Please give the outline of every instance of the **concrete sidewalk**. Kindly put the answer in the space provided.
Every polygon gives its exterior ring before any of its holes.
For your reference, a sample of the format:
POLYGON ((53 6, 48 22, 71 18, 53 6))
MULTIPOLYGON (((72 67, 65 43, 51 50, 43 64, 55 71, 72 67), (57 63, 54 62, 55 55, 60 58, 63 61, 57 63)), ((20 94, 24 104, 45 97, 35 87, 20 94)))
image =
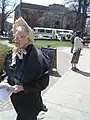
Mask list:
MULTIPOLYGON (((47 105, 49 110, 48 112, 44 114, 44 119, 42 120, 90 120, 90 66, 89 68, 90 62, 90 49, 86 49, 88 48, 84 49, 83 49, 81 54, 80 59, 78 66, 78 67, 80 70, 76 72, 69 70, 65 73, 63 77, 61 77, 55 85, 51 87, 43 97, 44 100, 46 105, 47 105)), ((67 49, 63 52, 68 52, 68 49, 67 49)))
MULTIPOLYGON (((78 66, 78 67, 80 70, 76 72, 71 71, 70 69, 50 88, 49 89, 43 96, 44 101, 48 108, 49 109, 47 113, 43 114, 42 113, 39 117, 38 115, 38 120, 42 120, 40 119, 47 120, 90 120, 90 103, 89 105, 90 99, 90 69, 89 65, 90 61, 90 49, 84 48, 86 49, 83 49, 81 57, 80 55, 80 60, 78 66)), ((16 115, 15 111, 10 109, 10 110, 0 112, 0 120, 15 120, 16 115)), ((70 48, 68 48, 63 50, 64 53, 69 55, 71 56, 70 52, 70 48)), ((65 62, 66 58, 63 58, 65 62)), ((69 59, 68 58, 68 62, 70 62, 69 60, 71 59, 69 59)), ((66 67, 69 68, 70 68, 70 66, 66 67)), ((63 66, 65 65, 64 63, 63 66)))

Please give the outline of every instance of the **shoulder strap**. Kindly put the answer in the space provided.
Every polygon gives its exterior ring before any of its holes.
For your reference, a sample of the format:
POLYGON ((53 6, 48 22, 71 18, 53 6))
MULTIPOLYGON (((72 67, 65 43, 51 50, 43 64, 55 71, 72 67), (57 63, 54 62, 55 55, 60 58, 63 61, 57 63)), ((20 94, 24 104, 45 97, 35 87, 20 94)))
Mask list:
POLYGON ((42 68, 40 76, 43 74, 43 56, 42 58, 43 55, 41 51, 41 50, 36 48, 39 61, 40 61, 41 67, 42 68))
MULTIPOLYGON (((42 70, 41 69, 41 73, 39 77, 43 76, 43 72, 44 67, 43 62, 43 57, 46 63, 47 63, 46 59, 41 50, 39 49, 37 49, 38 58, 40 62, 42 70)), ((46 74, 50 72, 48 70, 47 71, 46 70, 44 74, 46 74)))

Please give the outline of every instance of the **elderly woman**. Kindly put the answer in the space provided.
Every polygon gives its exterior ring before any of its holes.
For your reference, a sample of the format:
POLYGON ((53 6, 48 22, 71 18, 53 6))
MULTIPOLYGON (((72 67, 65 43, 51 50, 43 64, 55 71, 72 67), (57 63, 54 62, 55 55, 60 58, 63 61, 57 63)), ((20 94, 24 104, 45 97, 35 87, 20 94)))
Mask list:
POLYGON ((71 61, 72 65, 72 69, 73 71, 77 70, 76 64, 78 64, 78 62, 80 55, 82 47, 82 41, 83 41, 80 36, 81 36, 81 32, 79 31, 76 32, 76 37, 74 39, 74 49, 73 56, 71 61))
POLYGON ((14 41, 16 45, 16 46, 12 51, 8 53, 5 59, 4 68, 4 72, 1 77, 3 78, 1 79, 5 79, 6 76, 7 78, 7 80, 10 85, 13 86, 14 90, 14 92, 11 96, 11 100, 14 107, 16 111, 17 115, 17 120, 37 120, 37 116, 42 109, 42 101, 41 94, 42 88, 40 83, 39 80, 46 79, 49 81, 49 77, 48 68, 47 64, 44 58, 41 54, 39 56, 37 50, 34 46, 33 43, 33 31, 27 24, 24 20, 23 18, 18 18, 20 19, 16 20, 13 29, 13 34, 15 38, 14 41), (41 57, 41 61, 40 59, 39 57, 41 57), (42 66, 43 64, 43 68, 42 66))

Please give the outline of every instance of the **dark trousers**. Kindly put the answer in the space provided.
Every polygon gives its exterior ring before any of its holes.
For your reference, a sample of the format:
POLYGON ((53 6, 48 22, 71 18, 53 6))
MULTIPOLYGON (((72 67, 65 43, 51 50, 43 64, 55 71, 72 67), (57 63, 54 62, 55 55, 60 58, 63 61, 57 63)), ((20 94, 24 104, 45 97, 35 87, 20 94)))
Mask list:
MULTIPOLYGON (((17 114, 17 116, 16 120, 37 120, 37 115, 36 111, 34 112, 33 113, 34 109, 33 108, 31 112, 31 110, 30 105, 26 103, 26 107, 25 105, 23 101, 23 99, 21 102, 21 98, 16 99, 18 98, 15 96, 17 94, 12 94, 11 96, 11 100, 17 114)), ((32 106, 31 105, 31 107, 32 107, 32 106)))
POLYGON ((24 116, 17 116, 17 119, 15 120, 37 120, 37 117, 36 116, 32 117, 34 116, 28 117, 27 115, 27 117, 23 115, 24 116))

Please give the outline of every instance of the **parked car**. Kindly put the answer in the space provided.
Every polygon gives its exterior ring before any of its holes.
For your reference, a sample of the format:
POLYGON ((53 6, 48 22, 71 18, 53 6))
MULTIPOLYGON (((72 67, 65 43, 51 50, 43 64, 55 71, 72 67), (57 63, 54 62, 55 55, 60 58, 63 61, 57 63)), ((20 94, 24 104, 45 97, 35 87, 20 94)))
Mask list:
POLYGON ((86 45, 84 44, 89 44, 90 42, 90 35, 87 35, 83 37, 83 44, 86 45))

